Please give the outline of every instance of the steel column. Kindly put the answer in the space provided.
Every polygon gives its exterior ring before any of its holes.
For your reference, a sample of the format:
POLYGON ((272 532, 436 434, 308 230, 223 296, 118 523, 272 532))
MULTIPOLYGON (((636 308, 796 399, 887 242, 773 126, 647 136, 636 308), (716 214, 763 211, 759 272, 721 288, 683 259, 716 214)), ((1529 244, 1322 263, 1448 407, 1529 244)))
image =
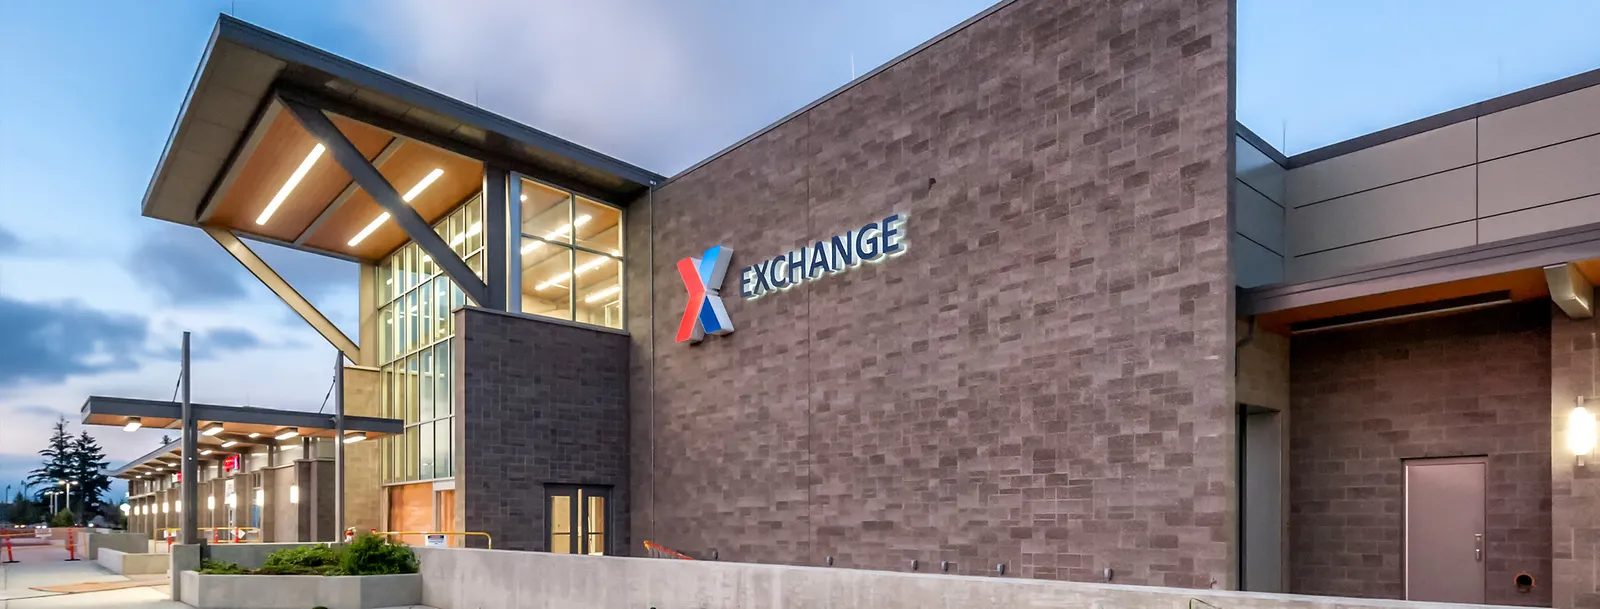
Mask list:
POLYGON ((344 354, 340 351, 336 356, 334 372, 335 440, 335 484, 334 533, 335 539, 341 539, 345 528, 345 499, 346 495, 345 458, 346 452, 345 441, 345 411, 344 354))
POLYGON ((391 217, 410 239, 429 255, 452 281, 478 304, 487 308, 503 310, 505 305, 494 306, 489 296, 489 288, 414 209, 409 206, 393 186, 338 129, 322 111, 293 100, 281 99, 292 116, 312 135, 324 144, 335 160, 391 217))
POLYGON ((181 543, 192 544, 200 543, 200 538, 197 532, 199 511, 196 507, 198 495, 197 474, 198 452, 197 444, 198 430, 191 400, 191 349, 190 333, 185 331, 182 337, 180 383, 181 389, 182 431, 180 500, 190 508, 181 513, 181 543))
POLYGON ((488 300, 480 302, 483 306, 504 311, 514 311, 520 308, 511 308, 507 289, 508 279, 508 246, 512 241, 508 234, 509 218, 508 189, 507 185, 508 173, 504 168, 493 164, 485 163, 484 179, 481 192, 484 209, 485 266, 488 300))

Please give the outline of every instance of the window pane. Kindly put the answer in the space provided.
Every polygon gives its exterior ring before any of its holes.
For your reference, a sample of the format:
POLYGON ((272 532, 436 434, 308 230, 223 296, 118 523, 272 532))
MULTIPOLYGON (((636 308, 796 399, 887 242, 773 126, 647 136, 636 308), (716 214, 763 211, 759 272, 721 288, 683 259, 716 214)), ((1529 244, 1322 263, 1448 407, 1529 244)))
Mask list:
POLYGON ((394 323, 393 314, 393 306, 383 306, 379 316, 379 363, 386 363, 392 359, 394 323))
POLYGON ((578 250, 575 255, 576 295, 576 321, 619 329, 622 324, 621 306, 622 298, 622 265, 618 259, 578 250))
POLYGON ((418 392, 419 360, 419 355, 410 355, 406 361, 406 369, 408 404, 407 422, 416 422, 420 420, 419 416, 420 396, 418 392))
POLYGON ((435 442, 434 469, 436 477, 448 477, 453 475, 453 462, 451 450, 452 442, 451 431, 453 422, 449 419, 444 419, 435 423, 435 442))
POLYGON ((430 420, 435 418, 435 395, 433 385, 433 351, 425 348, 420 354, 420 394, 419 392, 421 414, 419 420, 430 420))
POLYGON ((568 193, 524 179, 522 183, 521 206, 521 233, 563 243, 570 242, 571 198, 568 193))
POLYGON ((391 414, 391 418, 403 419, 410 422, 407 418, 408 404, 410 397, 407 387, 405 365, 403 360, 396 364, 394 373, 395 387, 394 393, 395 397, 394 408, 391 414))
POLYGON ((435 337, 442 338, 450 334, 450 326, 448 320, 451 312, 448 277, 440 276, 434 280, 433 287, 435 294, 435 337))
POLYGON ((418 427, 421 448, 420 461, 420 470, 419 479, 431 479, 435 477, 434 470, 434 427, 432 423, 424 423, 418 427))
POLYGON ((467 261, 469 267, 474 274, 480 278, 484 277, 483 266, 483 261, 484 255, 480 252, 469 257, 467 261))
POLYGON ((407 334, 406 349, 407 353, 414 350, 419 346, 419 339, 420 313, 418 309, 418 295, 416 290, 407 294, 405 301, 407 316, 406 330, 407 334))
POLYGON ((406 461, 406 480, 418 480, 418 457, 418 427, 411 427, 406 429, 405 440, 408 457, 406 461))
POLYGON ((572 507, 572 497, 567 495, 551 495, 549 519, 551 534, 551 544, 550 551, 554 553, 571 553, 570 540, 572 529, 571 515, 572 507))
POLYGON ((466 243, 466 252, 473 252, 483 247, 482 208, 480 202, 482 198, 476 198, 465 205, 466 243))
POLYGON ((385 263, 378 265, 376 279, 375 292, 378 304, 383 304, 388 302, 392 297, 393 270, 390 264, 386 261, 385 263))
POLYGON ((432 302, 433 293, 431 283, 425 282, 418 290, 419 297, 420 329, 419 347, 430 343, 434 340, 433 329, 434 331, 433 316, 434 310, 432 302))
POLYGON ((390 269, 388 281, 388 289, 384 292, 385 296, 382 300, 391 301, 398 297, 403 292, 402 287, 403 280, 402 256, 398 253, 390 257, 387 265, 390 269))
POLYGON ((532 239, 523 238, 521 312, 564 319, 571 319, 570 304, 570 275, 573 251, 566 247, 544 244, 532 239), (540 244, 536 247, 530 248, 528 244, 540 244))
POLYGON ((451 375, 450 344, 446 340, 435 347, 435 409, 442 415, 453 414, 453 409, 451 405, 451 375))
POLYGON ((424 282, 435 272, 435 266, 430 255, 418 248, 419 264, 419 283, 424 282))
POLYGON ((592 249, 622 256, 622 216, 620 210, 578 196, 575 210, 576 238, 579 245, 592 249))

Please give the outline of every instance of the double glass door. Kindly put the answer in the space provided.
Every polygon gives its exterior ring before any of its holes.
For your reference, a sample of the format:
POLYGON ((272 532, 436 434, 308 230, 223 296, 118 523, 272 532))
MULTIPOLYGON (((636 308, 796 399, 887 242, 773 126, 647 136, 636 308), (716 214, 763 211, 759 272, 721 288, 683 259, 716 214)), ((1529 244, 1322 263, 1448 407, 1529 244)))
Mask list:
POLYGON ((549 535, 549 551, 554 553, 600 555, 608 554, 607 535, 609 528, 608 489, 604 487, 565 485, 546 486, 547 502, 547 527, 549 535))

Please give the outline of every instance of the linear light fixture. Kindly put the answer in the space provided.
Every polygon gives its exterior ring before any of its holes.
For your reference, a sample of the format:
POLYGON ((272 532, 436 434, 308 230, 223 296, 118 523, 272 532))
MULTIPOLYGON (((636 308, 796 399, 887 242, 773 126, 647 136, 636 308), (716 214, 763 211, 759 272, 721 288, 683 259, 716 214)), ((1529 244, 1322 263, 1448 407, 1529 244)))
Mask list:
MULTIPOLYGON (((543 237, 544 239, 551 240, 564 237, 571 231, 574 226, 581 227, 592 219, 590 215, 585 214, 576 217, 573 223, 551 232, 543 237)), ((526 254, 543 245, 542 241, 535 240, 523 246, 520 252, 526 254)))
POLYGON ((583 299, 585 303, 590 304, 597 302, 613 295, 619 292, 622 287, 619 285, 614 285, 610 287, 596 292, 583 299))
POLYGON ((257 432, 253 432, 248 435, 248 437, 252 439, 258 438, 263 434, 261 434, 257 432))
POLYGON ((544 290, 572 277, 580 275, 599 267, 608 262, 614 261, 613 259, 605 257, 599 257, 597 259, 577 267, 573 272, 569 273, 564 272, 545 281, 535 286, 535 290, 544 290))
POLYGON ((355 433, 347 435, 343 440, 343 443, 348 444, 356 443, 367 439, 367 435, 364 433, 355 433))
POLYGON ((214 451, 211 449, 205 449, 200 451, 200 455, 204 456, 212 454, 214 451))
POLYGON ((300 435, 298 429, 291 428, 291 429, 284 430, 275 436, 275 439, 279 441, 291 439, 300 435))
POLYGON ((214 436, 220 433, 224 430, 222 424, 213 424, 212 426, 208 427, 201 432, 205 436, 214 436))
POLYGON ((138 417, 129 417, 126 423, 123 427, 124 431, 131 432, 137 430, 142 426, 142 420, 138 417))
MULTIPOLYGON (((408 204, 424 190, 442 176, 443 172, 442 168, 435 168, 401 197, 408 204)), ((357 245, 391 217, 388 212, 383 212, 353 237, 347 244, 352 247, 357 245)))
POLYGON ((291 192, 305 176, 320 157, 325 151, 323 144, 318 143, 306 157, 271 200, 256 220, 257 225, 263 225, 267 223, 275 212, 291 192))
POLYGON ((482 228, 481 222, 474 222, 465 233, 459 233, 451 240, 450 245, 453 247, 461 245, 469 237, 474 236, 480 233, 482 228))
POLYGON ((223 448, 229 448, 238 444, 238 442, 233 440, 228 440, 223 442, 221 446, 223 448))

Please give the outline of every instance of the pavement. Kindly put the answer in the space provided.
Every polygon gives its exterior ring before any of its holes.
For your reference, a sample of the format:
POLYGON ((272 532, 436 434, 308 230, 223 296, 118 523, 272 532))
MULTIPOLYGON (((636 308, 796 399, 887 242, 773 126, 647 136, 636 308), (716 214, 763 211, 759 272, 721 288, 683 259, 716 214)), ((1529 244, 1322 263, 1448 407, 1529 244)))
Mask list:
POLYGON ((115 608, 164 609, 192 609, 186 605, 169 599, 170 589, 166 584, 104 591, 69 594, 45 592, 31 589, 35 587, 91 582, 126 582, 140 579, 165 582, 165 576, 140 576, 132 579, 111 573, 96 563, 85 559, 69 562, 67 550, 58 546, 19 546, 13 548, 13 554, 18 563, 0 565, 0 609, 92 609, 115 608))

